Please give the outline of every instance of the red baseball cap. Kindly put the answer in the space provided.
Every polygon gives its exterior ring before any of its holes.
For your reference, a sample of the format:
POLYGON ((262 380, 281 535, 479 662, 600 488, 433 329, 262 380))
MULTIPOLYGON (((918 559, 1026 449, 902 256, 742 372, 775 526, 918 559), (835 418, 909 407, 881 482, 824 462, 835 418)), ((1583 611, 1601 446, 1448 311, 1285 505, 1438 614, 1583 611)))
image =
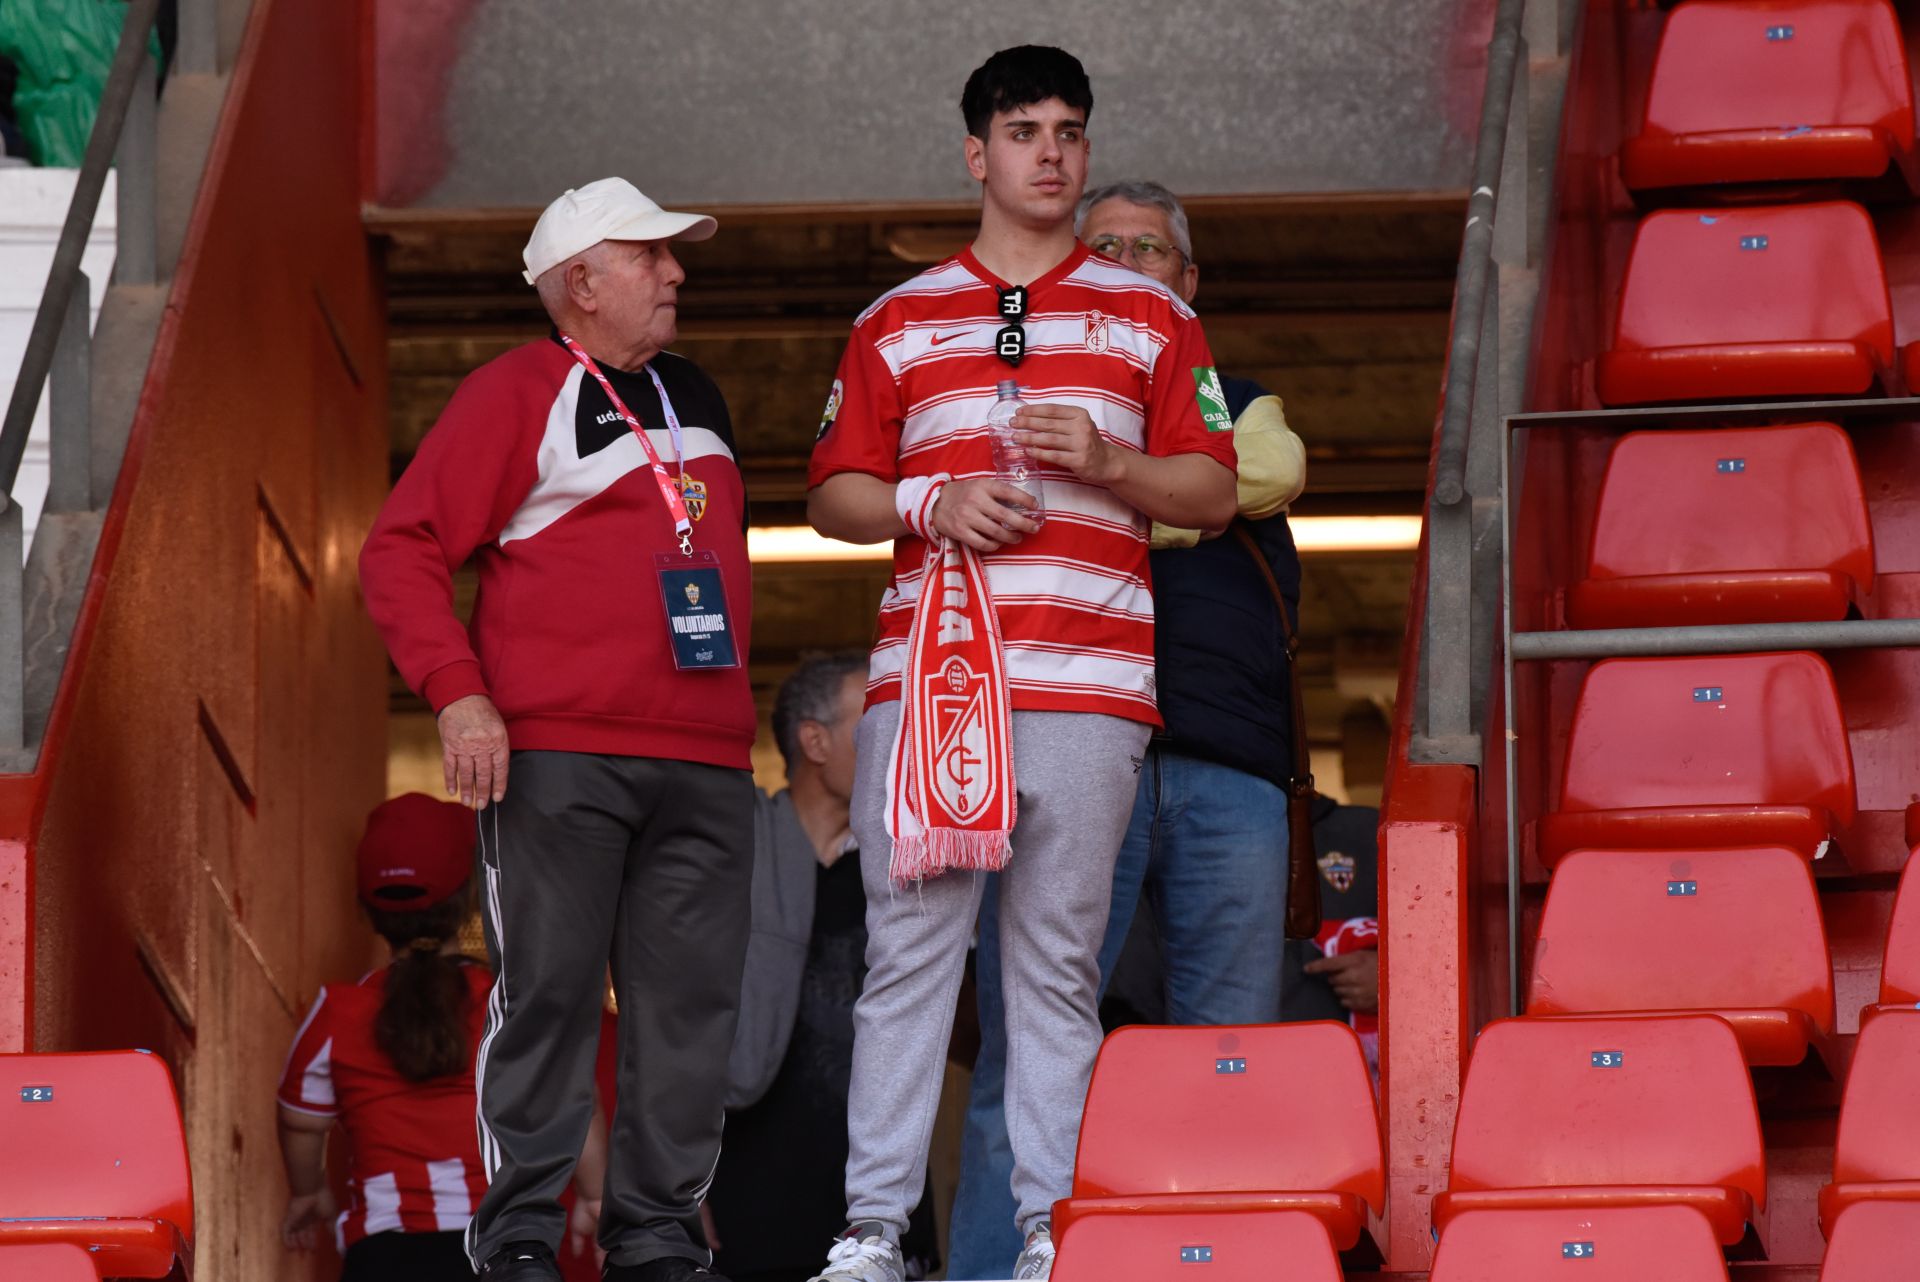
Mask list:
POLYGON ((473 813, 462 805, 411 792, 383 803, 371 812, 357 854, 359 896, 363 902, 385 909, 418 910, 443 902, 461 889, 473 871, 476 826, 473 813))

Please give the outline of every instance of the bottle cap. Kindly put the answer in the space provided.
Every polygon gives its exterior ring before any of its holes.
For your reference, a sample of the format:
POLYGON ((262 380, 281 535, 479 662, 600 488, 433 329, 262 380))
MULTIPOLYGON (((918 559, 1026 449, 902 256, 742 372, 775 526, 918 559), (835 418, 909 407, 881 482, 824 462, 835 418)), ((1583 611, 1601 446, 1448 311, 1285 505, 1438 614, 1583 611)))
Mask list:
POLYGON ((999 398, 1004 399, 1019 396, 1020 387, 1015 380, 1003 380, 996 383, 996 388, 999 398))

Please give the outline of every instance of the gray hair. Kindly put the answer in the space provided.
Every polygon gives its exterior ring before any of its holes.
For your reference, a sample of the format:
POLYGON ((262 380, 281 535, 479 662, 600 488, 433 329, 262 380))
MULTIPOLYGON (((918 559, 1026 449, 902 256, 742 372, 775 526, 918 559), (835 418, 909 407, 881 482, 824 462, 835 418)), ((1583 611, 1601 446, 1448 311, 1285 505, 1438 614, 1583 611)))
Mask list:
POLYGON ((563 320, 564 314, 571 310, 566 277, 575 262, 583 262, 596 271, 601 270, 606 242, 602 240, 553 266, 536 278, 535 287, 541 302, 550 319, 559 325, 563 320))
POLYGON ((1076 206, 1074 227, 1076 235, 1080 234, 1092 209, 1108 199, 1119 199, 1133 204, 1157 208, 1167 214, 1175 246, 1192 263, 1193 257, 1188 216, 1177 196, 1165 186, 1152 181, 1132 180, 1108 184, 1086 191, 1076 206))
POLYGON ((869 658, 865 650, 839 650, 806 656, 778 688, 771 717, 772 728, 779 751, 790 767, 800 755, 798 729, 802 722, 811 721, 826 725, 834 725, 844 684, 850 675, 867 673, 869 658))

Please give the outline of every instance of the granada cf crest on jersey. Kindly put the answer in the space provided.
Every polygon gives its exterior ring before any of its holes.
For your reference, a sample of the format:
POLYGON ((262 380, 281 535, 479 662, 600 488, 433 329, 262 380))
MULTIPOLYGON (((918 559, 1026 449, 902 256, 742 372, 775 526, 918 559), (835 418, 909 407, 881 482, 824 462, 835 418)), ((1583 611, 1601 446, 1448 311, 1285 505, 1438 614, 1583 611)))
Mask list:
POLYGON ((1353 857, 1338 851, 1330 851, 1317 861, 1322 876, 1336 892, 1345 893, 1351 889, 1355 878, 1356 862, 1353 857))
POLYGON ((935 745, 931 774, 933 788, 955 822, 966 824, 980 816, 993 795, 987 779, 987 761, 990 750, 987 707, 987 677, 974 671, 962 658, 950 656, 940 670, 927 678, 935 745))
POLYGON ((1088 313, 1085 319, 1085 346, 1087 351, 1094 354, 1102 354, 1108 351, 1110 346, 1109 326, 1111 318, 1097 309, 1088 313))
POLYGON ((707 507, 708 491, 705 483, 690 476, 682 476, 680 486, 682 499, 692 520, 697 521, 703 517, 707 507))

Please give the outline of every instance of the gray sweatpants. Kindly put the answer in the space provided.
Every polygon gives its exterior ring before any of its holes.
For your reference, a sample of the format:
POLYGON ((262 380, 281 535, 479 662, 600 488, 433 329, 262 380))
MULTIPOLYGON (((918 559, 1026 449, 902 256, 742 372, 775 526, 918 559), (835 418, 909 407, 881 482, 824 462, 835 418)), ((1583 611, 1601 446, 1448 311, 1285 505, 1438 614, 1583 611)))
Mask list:
MULTIPOLYGON (((1097 954, 1108 916, 1117 851, 1130 817, 1149 726, 1109 716, 1015 711, 1011 725, 1019 806, 1011 859, 1001 879, 1000 920, 1008 1040, 1007 1117, 1014 1162, 1012 1185, 1022 1233, 1049 1216, 1054 1200, 1068 1196, 1086 1087, 1102 1036, 1097 1011, 1097 954)), ((896 1242, 921 1194, 957 998, 985 881, 983 874, 953 872, 904 889, 889 882, 890 843, 884 827, 887 764, 900 716, 897 701, 870 708, 857 729, 858 762, 851 817, 866 885, 869 971, 854 1013, 856 1035, 849 1106, 848 1221, 878 1222, 896 1242)))

